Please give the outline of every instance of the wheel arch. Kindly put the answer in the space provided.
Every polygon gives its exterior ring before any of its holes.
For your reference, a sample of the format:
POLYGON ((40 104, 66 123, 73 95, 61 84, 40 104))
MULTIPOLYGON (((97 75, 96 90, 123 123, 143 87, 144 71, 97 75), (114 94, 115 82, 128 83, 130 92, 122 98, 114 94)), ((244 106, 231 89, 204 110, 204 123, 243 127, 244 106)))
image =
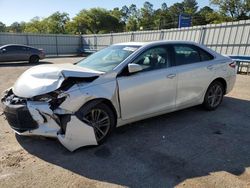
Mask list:
POLYGON ((224 96, 226 94, 227 88, 227 83, 225 79, 221 77, 219 77, 215 79, 210 83, 210 85, 215 82, 217 81, 221 83, 223 85, 224 89, 224 96))
POLYGON ((88 104, 93 103, 93 105, 100 103, 103 103, 107 105, 112 111, 115 117, 115 124, 117 124, 117 117, 118 117, 117 113, 118 113, 115 107, 111 101, 105 98, 94 98, 96 99, 92 99, 83 104, 83 106, 88 105, 88 104))
POLYGON ((39 55, 35 54, 31 54, 29 57, 29 61, 31 58, 32 57, 38 57, 40 59, 39 55))
POLYGON ((28 60, 30 64, 31 63, 33 63, 35 62, 32 62, 32 58, 34 57, 38 58, 38 61, 36 63, 39 62, 40 58, 39 55, 35 54, 31 54, 33 55, 30 55, 28 60))

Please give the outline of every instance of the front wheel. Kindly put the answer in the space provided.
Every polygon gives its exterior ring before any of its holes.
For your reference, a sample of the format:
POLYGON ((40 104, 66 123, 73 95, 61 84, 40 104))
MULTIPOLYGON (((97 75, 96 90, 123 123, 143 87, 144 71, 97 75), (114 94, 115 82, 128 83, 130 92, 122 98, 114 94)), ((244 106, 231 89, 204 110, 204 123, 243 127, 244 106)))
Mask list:
POLYGON ((108 137, 112 130, 115 126, 115 116, 112 110, 106 104, 102 103, 97 103, 93 102, 86 105, 85 105, 79 110, 78 115, 82 121, 91 126, 95 129, 94 130, 96 138, 98 144, 102 144, 106 139, 108 137))
POLYGON ((217 81, 211 83, 207 90, 207 91, 204 98, 203 106, 208 110, 215 110, 221 103, 223 99, 224 93, 224 88, 222 83, 217 81))

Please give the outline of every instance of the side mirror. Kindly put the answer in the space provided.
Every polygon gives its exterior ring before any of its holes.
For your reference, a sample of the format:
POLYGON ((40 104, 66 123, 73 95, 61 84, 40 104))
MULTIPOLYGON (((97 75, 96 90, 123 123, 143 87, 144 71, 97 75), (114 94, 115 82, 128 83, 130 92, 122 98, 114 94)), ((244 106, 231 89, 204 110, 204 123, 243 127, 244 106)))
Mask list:
POLYGON ((6 51, 6 49, 4 48, 0 50, 2 52, 0 53, 5 53, 6 51))
POLYGON ((128 64, 128 69, 129 73, 133 73, 138 72, 142 70, 142 66, 141 66, 137 64, 131 63, 132 64, 128 64))

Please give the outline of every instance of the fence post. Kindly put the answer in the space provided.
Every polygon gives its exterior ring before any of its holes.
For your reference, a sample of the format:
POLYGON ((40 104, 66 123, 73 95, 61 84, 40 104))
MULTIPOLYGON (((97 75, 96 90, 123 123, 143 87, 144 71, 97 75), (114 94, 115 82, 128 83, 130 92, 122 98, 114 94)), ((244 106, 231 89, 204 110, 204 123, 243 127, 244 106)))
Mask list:
POLYGON ((81 46, 79 47, 80 49, 84 48, 83 41, 84 40, 83 35, 80 35, 79 39, 80 39, 79 45, 81 46))
POLYGON ((28 34, 26 34, 26 44, 29 45, 29 41, 28 34))
POLYGON ((204 41, 206 36, 206 32, 207 28, 205 27, 201 27, 201 32, 199 42, 199 44, 204 44, 204 41))
POLYGON ((98 36, 94 35, 94 47, 96 51, 97 49, 97 37, 98 36))
MULTIPOLYGON (((246 27, 247 27, 246 24, 247 20, 245 20, 244 23, 243 29, 240 40, 240 44, 242 44, 243 35, 246 27)), ((238 55, 240 52, 241 47, 239 45, 237 53, 238 55)), ((245 54, 244 53, 244 55, 245 55, 245 54)))
POLYGON ((131 36, 130 40, 131 42, 134 41, 134 34, 135 33, 131 32, 131 36))
POLYGON ((160 33, 159 40, 163 40, 164 38, 164 31, 162 30, 160 30, 160 33))
POLYGON ((114 44, 113 43, 113 33, 111 31, 110 36, 110 45, 114 44))
POLYGON ((56 43, 56 51, 57 57, 59 55, 58 50, 58 40, 57 35, 55 35, 56 43))

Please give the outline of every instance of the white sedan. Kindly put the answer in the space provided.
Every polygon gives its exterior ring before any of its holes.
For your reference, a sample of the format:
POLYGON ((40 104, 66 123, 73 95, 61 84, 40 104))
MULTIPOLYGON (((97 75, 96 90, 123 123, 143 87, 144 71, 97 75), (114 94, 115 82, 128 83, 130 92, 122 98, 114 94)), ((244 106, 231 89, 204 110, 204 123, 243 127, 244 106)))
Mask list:
POLYGON ((57 138, 65 147, 71 151, 83 146, 101 144, 109 135, 114 128, 123 125, 143 119, 201 104, 208 110, 215 110, 221 103, 224 95, 231 91, 234 85, 236 76, 235 63, 229 58, 221 55, 201 45, 192 42, 182 41, 156 41, 144 43, 128 43, 116 44, 99 51, 74 65, 70 64, 50 65, 40 65, 29 69, 22 74, 11 88, 5 91, 1 101, 3 105, 4 113, 12 129, 19 135, 39 135, 57 138))

